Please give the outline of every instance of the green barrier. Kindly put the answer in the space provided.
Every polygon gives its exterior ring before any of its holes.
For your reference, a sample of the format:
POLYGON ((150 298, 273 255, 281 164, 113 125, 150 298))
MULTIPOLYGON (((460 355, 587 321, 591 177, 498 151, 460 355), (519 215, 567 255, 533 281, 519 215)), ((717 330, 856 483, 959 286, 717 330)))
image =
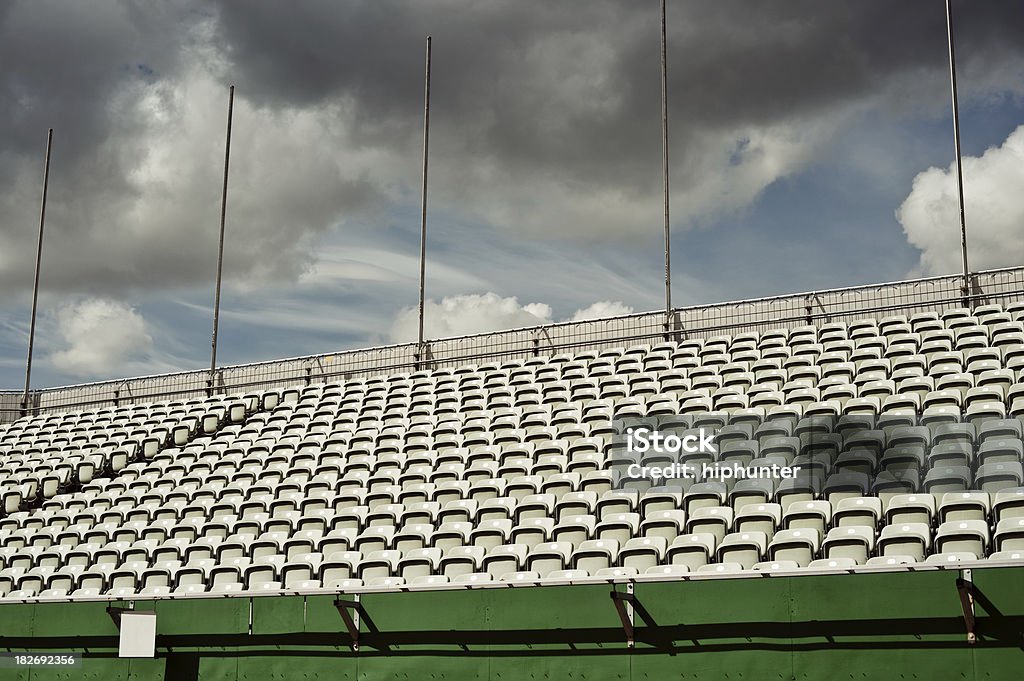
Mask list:
POLYGON ((969 571, 974 589, 967 591, 957 570, 722 579, 625 584, 497 588, 307 596, 164 600, 136 605, 157 612, 157 658, 142 660, 117 659, 117 629, 102 603, 0 605, 0 651, 79 652, 84 657, 79 667, 18 669, 0 665, 0 679, 144 679, 186 681, 238 681, 244 679, 458 680, 577 679, 583 680, 744 679, 906 679, 971 681, 1024 679, 1024 568, 986 568, 969 571), (337 606, 359 620, 357 648, 337 606), (974 621, 964 617, 961 596, 973 598, 974 621), (972 625, 978 639, 972 645, 967 638, 972 625))

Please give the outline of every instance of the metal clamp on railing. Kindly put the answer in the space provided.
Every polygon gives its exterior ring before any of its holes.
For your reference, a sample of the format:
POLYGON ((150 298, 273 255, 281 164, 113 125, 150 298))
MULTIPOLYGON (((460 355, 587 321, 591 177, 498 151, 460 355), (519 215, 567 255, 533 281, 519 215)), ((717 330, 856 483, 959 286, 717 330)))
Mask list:
POLYGON ((677 342, 685 339, 685 331, 681 319, 680 314, 678 310, 673 310, 666 314, 664 325, 664 333, 663 337, 666 342, 677 342))
POLYGON ((431 345, 429 341, 425 341, 419 346, 414 354, 415 365, 417 370, 421 370, 434 368, 433 363, 434 357, 432 351, 431 345))
POLYGON ((539 326, 534 329, 532 333, 532 337, 531 341, 532 345, 532 353, 535 357, 541 355, 541 345, 542 339, 546 339, 548 348, 553 348, 555 345, 550 336, 549 328, 545 326, 539 326))
POLYGON ((816 316, 815 309, 815 304, 821 311, 821 318, 826 322, 830 321, 830 317, 828 311, 822 302, 820 297, 817 292, 812 292, 806 296, 806 302, 805 306, 806 310, 808 324, 813 324, 816 316))

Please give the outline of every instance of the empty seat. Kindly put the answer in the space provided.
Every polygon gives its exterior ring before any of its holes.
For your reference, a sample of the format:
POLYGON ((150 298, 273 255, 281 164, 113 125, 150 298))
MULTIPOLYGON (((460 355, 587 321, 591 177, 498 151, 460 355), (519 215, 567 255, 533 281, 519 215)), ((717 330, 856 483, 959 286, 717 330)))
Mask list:
POLYGON ((818 553, 820 545, 820 532, 815 528, 782 529, 775 534, 767 548, 768 556, 771 561, 784 562, 790 562, 800 567, 808 566, 818 553))
POLYGON ((756 531, 745 531, 727 534, 717 548, 717 555, 720 563, 738 563, 745 569, 752 569, 753 565, 763 560, 768 543, 767 533, 756 531))
POLYGON ((857 526, 836 527, 829 531, 822 545, 822 551, 825 559, 836 560, 850 560, 859 565, 864 565, 874 549, 875 535, 874 528, 857 525, 857 526))
POLYGON ((935 536, 935 547, 937 553, 969 553, 979 557, 986 555, 989 542, 989 529, 987 523, 981 520, 964 520, 960 521, 947 521, 938 526, 935 536))
POLYGON ((833 522, 836 527, 855 526, 876 527, 882 514, 882 504, 880 499, 876 497, 852 497, 842 499, 835 508, 833 515, 833 522))
POLYGON ((879 555, 885 557, 891 556, 908 557, 916 561, 923 561, 928 554, 931 544, 931 530, 929 526, 923 523, 899 523, 885 526, 882 530, 877 543, 879 555))
POLYGON ((994 538, 994 545, 996 552, 1019 551, 1024 551, 1024 518, 1017 517, 1015 518, 1006 518, 997 522, 994 538))
POLYGON ((526 571, 537 572, 543 578, 555 571, 568 569, 573 547, 569 542, 544 542, 535 546, 527 555, 525 567, 526 571))
POLYGON ((717 540, 714 534, 700 533, 702 534, 686 534, 678 536, 671 542, 666 554, 666 560, 668 564, 686 567, 691 570, 695 570, 711 561, 717 546, 717 540))
POLYGON ((570 559, 573 569, 584 570, 591 574, 596 574, 601 570, 614 566, 618 558, 619 544, 614 540, 596 539, 582 542, 571 555, 570 559))
POLYGON ((938 514, 939 522, 955 520, 987 520, 989 515, 991 503, 991 496, 985 492, 953 492, 943 494, 939 503, 938 514))

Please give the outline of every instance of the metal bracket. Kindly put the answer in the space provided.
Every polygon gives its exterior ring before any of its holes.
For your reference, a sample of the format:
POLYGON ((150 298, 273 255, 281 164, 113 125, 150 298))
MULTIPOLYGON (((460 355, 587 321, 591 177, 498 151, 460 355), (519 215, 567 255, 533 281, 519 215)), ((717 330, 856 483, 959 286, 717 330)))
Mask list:
POLYGON ((961 288, 963 298, 962 302, 963 306, 973 310, 979 303, 983 302, 984 292, 979 283, 975 273, 968 273, 964 278, 961 288))
POLYGON ((678 311, 674 310, 666 314, 663 324, 663 336, 664 340, 677 342, 686 338, 686 333, 679 315, 678 311))
POLYGON ((975 644, 977 640, 975 629, 976 620, 975 617, 975 604, 974 585, 972 579, 972 569, 965 569, 961 571, 961 576, 956 580, 956 584, 961 604, 967 635, 967 640, 969 644, 975 644))
POLYGON ((549 347, 553 348, 554 344, 551 338, 547 327, 541 326, 536 329, 533 333, 532 343, 533 345, 533 356, 540 356, 540 347, 542 338, 547 340, 549 347))
POLYGON ((359 594, 355 594, 352 600, 336 599, 333 603, 342 618, 346 628, 352 640, 352 647, 353 651, 359 651, 359 645, 360 622, 361 606, 359 600, 359 594), (351 608, 352 612, 348 612, 351 608))
POLYGON ((626 583, 627 591, 623 592, 612 590, 610 595, 619 617, 626 636, 628 648, 635 648, 634 611, 634 605, 636 601, 634 594, 633 583, 626 583))
POLYGON ((416 370, 434 369, 436 367, 432 364, 434 359, 430 342, 425 340, 422 344, 417 346, 416 352, 414 354, 415 366, 416 370))
POLYGON ((820 309, 825 322, 830 321, 830 316, 827 310, 823 304, 817 292, 812 292, 806 296, 806 302, 805 306, 808 324, 813 324, 814 322, 815 313, 814 309, 815 303, 820 309))

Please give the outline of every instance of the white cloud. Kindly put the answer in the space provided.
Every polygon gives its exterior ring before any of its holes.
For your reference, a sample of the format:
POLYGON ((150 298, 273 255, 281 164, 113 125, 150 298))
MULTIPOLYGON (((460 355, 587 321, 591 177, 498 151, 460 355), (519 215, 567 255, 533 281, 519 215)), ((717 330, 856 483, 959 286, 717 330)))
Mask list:
POLYGON ((618 301, 599 301, 585 308, 577 310, 568 321, 580 321, 590 319, 596 319, 622 315, 627 315, 634 312, 633 308, 618 301))
POLYGON ((57 368, 69 374, 82 377, 95 377, 124 372, 126 366, 149 357, 153 350, 153 341, 144 318, 134 309, 118 301, 93 298, 65 306, 57 312, 57 323, 58 331, 66 347, 50 356, 51 363, 57 368))
MULTIPOLYGON (((963 169, 969 264, 973 270, 1021 264, 1024 260, 1024 164, 1024 124, 1009 135, 1002 146, 989 148, 981 157, 964 157, 963 169)), ((916 176, 910 193, 896 212, 909 242, 922 251, 917 271, 912 275, 953 273, 961 270, 960 227, 955 165, 951 164, 949 168, 929 168, 916 176)))
MULTIPOLYGON (((99 143, 87 160, 64 165, 48 200, 45 285, 52 290, 118 291, 126 284, 152 288, 173 284, 212 281, 215 273, 226 116, 227 89, 215 73, 217 61, 195 57, 178 77, 122 84, 109 107, 118 132, 99 143)), ((296 280, 313 257, 310 246, 317 236, 357 214, 365 215, 385 181, 371 185, 365 168, 393 178, 393 154, 353 143, 349 131, 338 123, 351 116, 350 103, 332 101, 315 106, 272 109, 251 104, 241 86, 235 96, 226 228, 225 273, 229 280, 251 285, 296 280)), ((14 186, 0 190, 0 206, 15 224, 32 224, 29 197, 39 193, 31 159, 26 159, 14 186)), ((26 280, 27 258, 21 257, 34 246, 25 235, 0 232, 0 282, 15 285, 26 280)))
MULTIPOLYGON (((425 337, 431 339, 472 334, 545 324, 554 322, 551 305, 543 303, 520 304, 516 297, 502 297, 495 293, 489 292, 485 294, 474 294, 445 297, 439 302, 427 299, 424 311, 425 337)), ((418 308, 406 308, 399 312, 392 324, 390 338, 392 342, 407 342, 416 340, 418 329, 418 308)), ((576 311, 567 321, 576 321, 631 313, 633 309, 620 302, 612 301, 601 301, 576 311)))
MULTIPOLYGON (((439 302, 427 300, 424 307, 425 333, 426 338, 437 338, 466 335, 496 330, 538 325, 550 322, 552 313, 550 306, 542 303, 520 304, 516 297, 500 297, 497 293, 489 292, 485 294, 474 294, 445 297, 439 302)), ((392 325, 390 336, 393 342, 406 342, 416 340, 418 332, 418 308, 407 308, 399 312, 392 325)))

